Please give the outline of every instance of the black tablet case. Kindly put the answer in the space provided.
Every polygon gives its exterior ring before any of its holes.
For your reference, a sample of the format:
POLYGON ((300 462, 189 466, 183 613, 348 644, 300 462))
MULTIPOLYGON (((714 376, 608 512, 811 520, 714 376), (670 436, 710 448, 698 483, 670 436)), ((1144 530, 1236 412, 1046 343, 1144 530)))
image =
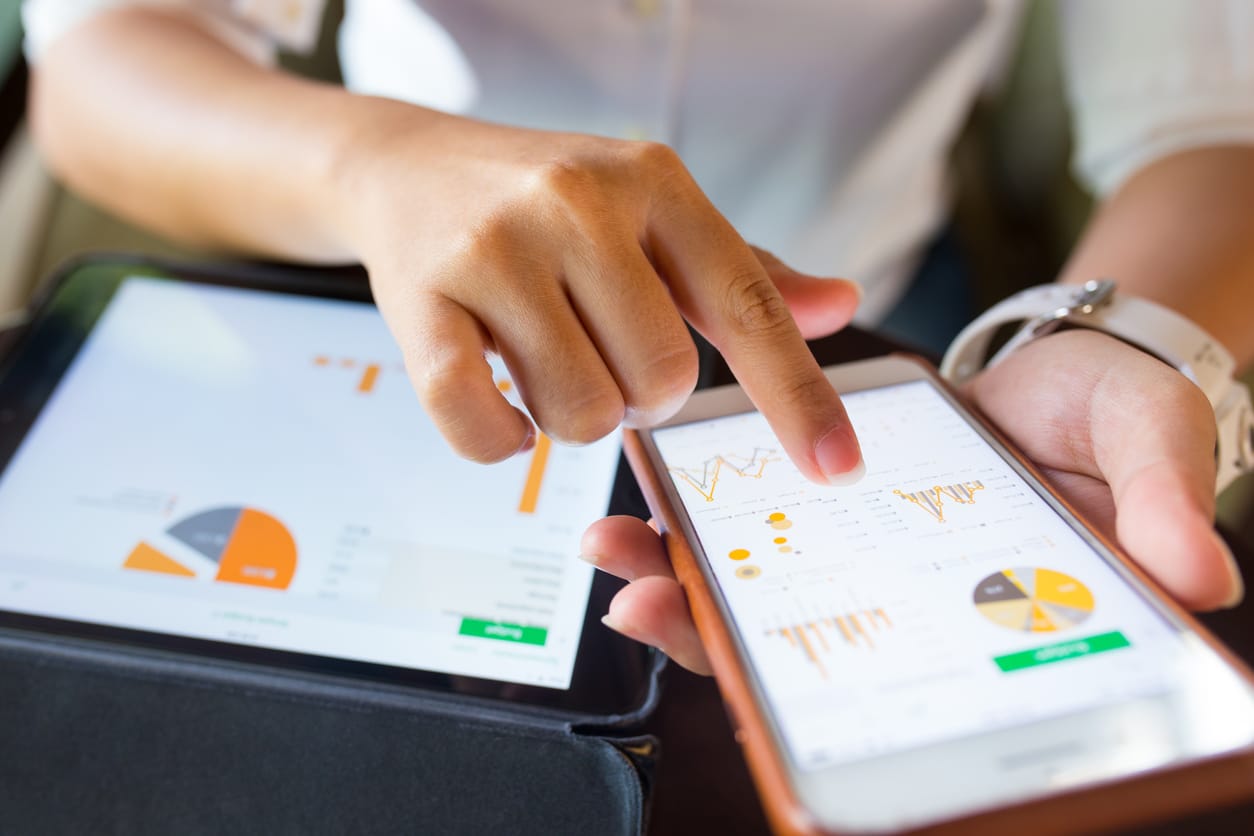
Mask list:
MULTIPOLYGON (((627 715, 588 717, 456 695, 12 630, 0 630, 0 834, 199 834, 203 833, 314 834, 639 834, 646 827, 649 784, 658 741, 635 732, 657 703, 663 656, 653 655, 649 687, 639 706, 627 715)), ((615 497, 620 510, 633 511, 630 493, 631 480, 620 478, 615 497)), ((245 266, 222 268, 239 277, 253 270, 271 277, 283 268, 245 266)), ((0 332, 0 357, 9 346, 0 332)))

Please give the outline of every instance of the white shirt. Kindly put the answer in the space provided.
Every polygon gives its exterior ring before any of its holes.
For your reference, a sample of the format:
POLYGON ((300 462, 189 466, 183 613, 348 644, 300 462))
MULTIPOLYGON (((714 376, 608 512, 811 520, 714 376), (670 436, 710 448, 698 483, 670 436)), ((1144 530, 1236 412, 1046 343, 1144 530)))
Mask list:
MULTIPOLYGON (((874 322, 888 310, 947 211, 945 183, 948 150, 978 93, 1001 63, 1021 9, 1018 0, 425 0, 348 0, 339 46, 346 83, 352 89, 509 124, 661 141, 673 145, 714 203, 750 242, 770 249, 801 270, 858 279, 868 291, 859 319, 874 322)), ((1076 127, 1076 171, 1099 194, 1107 194, 1140 167, 1175 151, 1216 143, 1254 143, 1254 5, 1235 0, 1071 0, 1063 3, 1063 55, 1076 127)), ((277 47, 308 48, 323 0, 26 0, 27 52, 33 62, 60 34, 101 7, 129 3, 195 6, 227 42, 260 59, 277 47)))

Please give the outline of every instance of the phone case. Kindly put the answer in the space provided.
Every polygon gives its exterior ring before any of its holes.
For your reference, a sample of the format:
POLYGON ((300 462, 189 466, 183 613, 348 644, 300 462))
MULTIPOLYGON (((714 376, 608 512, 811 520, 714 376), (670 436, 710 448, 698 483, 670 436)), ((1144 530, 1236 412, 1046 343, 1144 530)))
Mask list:
MULTIPOLYGON (((1184 767, 1156 771, 1115 783, 1054 795, 1019 805, 977 813, 910 832, 937 836, 1014 833, 1029 834, 1068 834, 1103 831, 1143 824, 1254 796, 1254 750, 1247 750, 1184 767)), ((626 430, 623 447, 659 528, 678 579, 685 591, 690 608, 772 829, 777 833, 801 836, 835 835, 822 829, 799 803, 764 718, 748 685, 749 673, 736 648, 730 627, 724 622, 697 557, 683 536, 678 513, 662 488, 669 476, 654 467, 636 431, 626 430)), ((1108 539, 1091 529, 1148 587, 1170 603, 1170 608, 1254 686, 1254 679, 1246 665, 1175 603, 1108 539)), ((1019 453, 1006 437, 971 409, 972 415, 1079 519, 1079 513, 1053 490, 1038 469, 1019 453)), ((931 365, 914 355, 901 355, 921 365, 950 395, 955 392, 936 375, 931 365)))
MULTIPOLYGON (((658 703, 664 655, 653 653, 646 692, 634 709, 619 715, 589 716, 336 676, 287 670, 112 643, 0 628, 0 833, 428 833, 639 834, 645 830, 658 741, 639 730, 658 703)), ((275 266, 213 266, 235 276, 302 272, 275 266)), ((162 266, 162 261, 103 254, 94 258, 162 266)), ((0 332, 1 359, 12 333, 0 332)), ((622 473, 614 495, 622 503, 622 473)))

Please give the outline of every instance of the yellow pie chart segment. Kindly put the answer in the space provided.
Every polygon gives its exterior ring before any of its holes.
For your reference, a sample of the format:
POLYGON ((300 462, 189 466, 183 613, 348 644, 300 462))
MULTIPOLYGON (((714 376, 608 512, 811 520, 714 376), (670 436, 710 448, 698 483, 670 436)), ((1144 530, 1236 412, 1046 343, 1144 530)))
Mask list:
POLYGON ((1005 628, 1031 633, 1053 632, 1070 628, 1084 622, 1094 610, 1095 602, 1091 591, 1080 581, 1064 573, 1049 569, 1033 567, 1018 567, 991 574, 979 582, 973 594, 973 602, 977 610, 988 620, 1005 628))

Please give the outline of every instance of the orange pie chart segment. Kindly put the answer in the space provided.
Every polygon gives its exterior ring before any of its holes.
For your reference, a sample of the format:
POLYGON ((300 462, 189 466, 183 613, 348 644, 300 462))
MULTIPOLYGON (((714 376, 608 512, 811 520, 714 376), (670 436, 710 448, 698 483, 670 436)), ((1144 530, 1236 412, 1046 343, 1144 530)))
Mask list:
POLYGON ((195 572, 144 542, 140 542, 132 551, 123 565, 124 568, 187 577, 195 577, 195 572))
MULTIPOLYGON (((166 535, 218 565, 215 581, 241 584, 274 589, 287 589, 293 579, 297 565, 297 547, 287 527, 270 514, 251 508, 227 506, 212 509, 188 516, 165 531, 166 535)), ((128 569, 194 578, 199 572, 145 542, 139 542, 122 565, 128 569)))
POLYGON ((297 558, 296 545, 291 535, 280 522, 268 514, 252 509, 243 509, 222 555, 215 580, 278 589, 287 589, 295 573, 297 558))

